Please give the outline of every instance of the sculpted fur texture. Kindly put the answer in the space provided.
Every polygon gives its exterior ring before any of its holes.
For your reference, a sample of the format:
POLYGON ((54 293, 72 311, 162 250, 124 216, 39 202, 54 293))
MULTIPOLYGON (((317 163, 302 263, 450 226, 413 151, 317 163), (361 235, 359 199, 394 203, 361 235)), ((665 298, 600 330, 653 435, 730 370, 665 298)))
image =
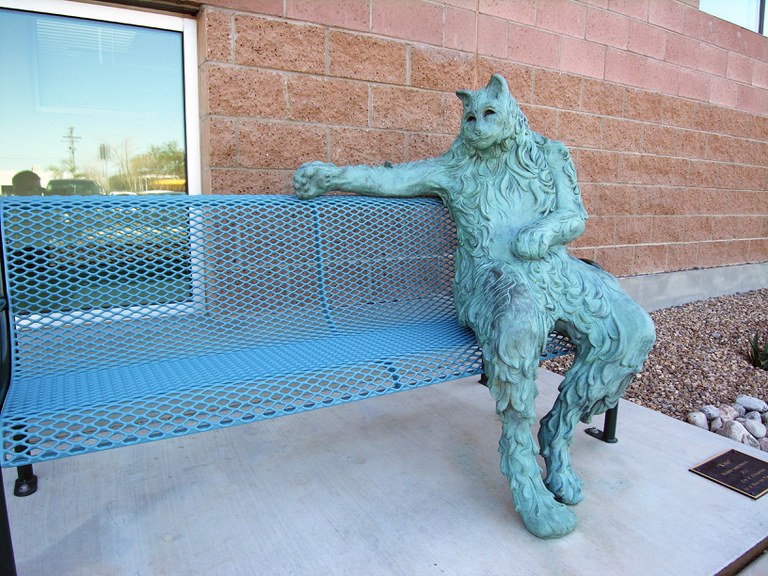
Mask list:
POLYGON ((464 108, 460 132, 450 149, 438 158, 397 165, 340 167, 318 161, 302 165, 293 177, 296 195, 306 199, 334 190, 389 197, 438 196, 456 221, 458 246, 455 255, 454 297, 459 321, 473 329, 482 348, 485 373, 503 427, 500 443, 501 467, 509 482, 516 508, 528 530, 541 538, 561 537, 575 529, 577 519, 569 507, 582 499, 581 483, 571 467, 570 449, 576 424, 615 406, 632 378, 641 368, 656 338, 651 318, 622 290, 613 276, 570 256, 565 245, 584 232, 586 217, 571 156, 565 145, 533 132, 502 76, 496 75, 479 91, 457 91, 464 108), (553 408, 541 421, 537 445, 531 430, 535 418, 536 374, 539 356, 553 327, 567 333, 578 348, 572 368, 567 373, 553 408), (540 449, 548 469, 544 479, 535 458, 540 449))

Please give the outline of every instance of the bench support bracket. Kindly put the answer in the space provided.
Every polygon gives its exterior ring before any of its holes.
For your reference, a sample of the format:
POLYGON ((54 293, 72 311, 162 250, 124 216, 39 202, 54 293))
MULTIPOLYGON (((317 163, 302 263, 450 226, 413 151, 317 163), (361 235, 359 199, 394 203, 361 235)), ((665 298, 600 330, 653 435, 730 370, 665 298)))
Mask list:
POLYGON ((14 495, 18 497, 23 497, 31 495, 36 492, 38 484, 38 478, 33 472, 33 468, 31 464, 28 464, 17 467, 17 477, 14 488, 14 495))
POLYGON ((589 435, 604 442, 611 444, 618 442, 616 434, 618 411, 618 405, 605 413, 604 422, 604 431, 592 426, 584 431, 589 435))

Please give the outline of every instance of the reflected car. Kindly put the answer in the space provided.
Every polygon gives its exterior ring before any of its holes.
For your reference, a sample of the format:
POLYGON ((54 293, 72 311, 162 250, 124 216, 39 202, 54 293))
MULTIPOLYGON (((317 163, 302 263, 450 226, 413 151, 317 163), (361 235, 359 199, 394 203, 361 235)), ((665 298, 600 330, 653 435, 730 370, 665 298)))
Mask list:
POLYGON ((54 179, 49 181, 46 187, 45 196, 60 196, 89 195, 103 195, 102 189, 95 181, 88 179, 54 179))

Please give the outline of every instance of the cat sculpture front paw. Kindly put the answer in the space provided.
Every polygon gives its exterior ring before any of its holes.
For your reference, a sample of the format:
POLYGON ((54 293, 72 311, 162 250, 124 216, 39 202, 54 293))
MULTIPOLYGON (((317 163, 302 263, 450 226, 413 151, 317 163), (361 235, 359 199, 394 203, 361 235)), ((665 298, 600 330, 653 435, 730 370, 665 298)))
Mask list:
POLYGON ((550 247, 550 234, 540 226, 532 225, 522 229, 515 240, 513 248, 513 253, 519 257, 529 260, 543 259, 550 247))
POLYGON ((339 172, 339 168, 333 164, 316 161, 301 164, 293 176, 293 188, 297 196, 301 199, 309 199, 314 198, 332 190, 333 188, 333 177, 339 172))

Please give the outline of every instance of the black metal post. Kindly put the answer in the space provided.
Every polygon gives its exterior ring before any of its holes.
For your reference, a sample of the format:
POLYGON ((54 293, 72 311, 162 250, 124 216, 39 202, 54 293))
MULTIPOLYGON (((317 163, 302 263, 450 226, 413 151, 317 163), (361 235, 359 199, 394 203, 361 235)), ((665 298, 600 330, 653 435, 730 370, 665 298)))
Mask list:
POLYGON ((38 478, 33 472, 33 466, 30 464, 17 467, 17 478, 15 482, 14 495, 18 497, 30 496, 36 492, 38 485, 38 478))
POLYGON ((618 404, 617 406, 607 411, 604 418, 604 430, 600 430, 594 426, 584 431, 589 435, 604 442, 612 444, 617 442, 616 434, 618 414, 618 404))
POLYGON ((7 576, 15 576, 17 575, 9 522, 5 493, 2 475, 2 469, 0 469, 0 489, 2 492, 0 495, 0 574, 7 576))

